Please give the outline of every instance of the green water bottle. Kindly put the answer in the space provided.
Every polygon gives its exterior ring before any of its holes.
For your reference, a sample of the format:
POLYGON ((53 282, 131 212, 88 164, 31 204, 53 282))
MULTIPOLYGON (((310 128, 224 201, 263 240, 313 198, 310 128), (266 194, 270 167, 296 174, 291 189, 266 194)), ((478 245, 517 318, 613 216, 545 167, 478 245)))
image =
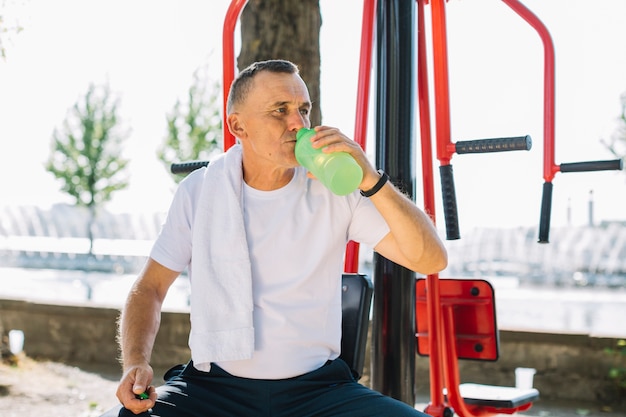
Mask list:
POLYGON ((341 196, 349 194, 356 190, 361 182, 363 177, 362 169, 349 153, 343 152, 323 153, 322 148, 316 149, 313 148, 310 139, 316 132, 312 129, 303 128, 297 131, 295 150, 295 155, 297 160, 302 166, 306 168, 329 189, 335 194, 341 196))

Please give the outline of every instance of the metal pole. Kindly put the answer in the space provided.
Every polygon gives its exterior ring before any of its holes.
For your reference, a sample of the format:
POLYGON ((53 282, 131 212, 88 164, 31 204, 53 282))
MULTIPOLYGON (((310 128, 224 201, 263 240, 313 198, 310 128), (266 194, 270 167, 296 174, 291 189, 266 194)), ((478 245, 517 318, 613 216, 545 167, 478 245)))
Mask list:
MULTIPOLYGON (((384 0, 377 3, 377 72, 376 147, 377 165, 386 171, 394 183, 410 196, 415 199, 414 122, 416 116, 414 112, 415 88, 415 26, 416 8, 415 1, 399 0, 384 0)), ((414 384, 415 380, 415 273, 375 254, 374 263, 374 290, 372 344, 372 385, 375 390, 414 406, 415 402, 414 384)))

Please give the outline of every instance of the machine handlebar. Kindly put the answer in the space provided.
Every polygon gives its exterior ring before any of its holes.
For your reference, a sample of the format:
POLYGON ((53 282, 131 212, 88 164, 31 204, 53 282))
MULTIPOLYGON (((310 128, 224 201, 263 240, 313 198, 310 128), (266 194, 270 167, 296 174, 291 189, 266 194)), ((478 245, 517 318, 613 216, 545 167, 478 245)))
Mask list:
POLYGON ((623 163, 622 159, 617 159, 615 160, 589 161, 584 162, 568 163, 564 163, 560 164, 560 171, 564 173, 569 172, 587 172, 591 171, 614 170, 623 170, 623 163))
POLYGON ((543 187, 540 218, 539 235, 538 243, 549 243, 550 220, 551 216, 552 192, 553 188, 553 184, 550 182, 544 182, 543 187))
POLYGON ((532 145, 532 138, 528 134, 526 136, 482 139, 463 141, 457 141, 455 144, 457 154, 480 153, 484 153, 499 152, 523 150, 527 151, 531 149, 532 145))
MULTIPOLYGON (((560 172, 566 173, 571 172, 583 172, 609 170, 623 170, 623 162, 621 159, 613 160, 591 161, 571 163, 564 163, 559 165, 560 172)), ((539 233, 539 243, 549 243, 550 220, 551 214, 552 192, 553 186, 551 182, 546 181, 543 186, 543 190, 541 207, 539 233)))
POLYGON ((456 240, 460 239, 458 215, 452 165, 443 165, 439 167, 441 180, 443 207, 446 232, 446 240, 456 240))
POLYGON ((191 162, 177 163, 173 163, 170 168, 171 174, 184 174, 189 173, 197 169, 207 166, 209 163, 209 161, 189 161, 191 162))

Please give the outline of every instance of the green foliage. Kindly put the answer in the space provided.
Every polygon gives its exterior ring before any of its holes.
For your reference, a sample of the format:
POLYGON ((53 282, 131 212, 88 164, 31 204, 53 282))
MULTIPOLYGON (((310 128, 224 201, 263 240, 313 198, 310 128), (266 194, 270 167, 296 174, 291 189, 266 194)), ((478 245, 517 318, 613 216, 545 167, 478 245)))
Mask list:
POLYGON ((613 365, 609 370, 608 377, 613 380, 614 380, 618 388, 621 392, 626 393, 626 340, 622 339, 617 341, 615 348, 606 348, 604 352, 613 357, 613 365))
POLYGON ((91 84, 85 96, 71 108, 61 130, 54 128, 52 150, 45 168, 61 181, 63 190, 75 199, 77 205, 90 208, 94 208, 110 200, 113 193, 128 186, 128 176, 125 171, 129 160, 121 158, 122 144, 128 135, 124 132, 120 132, 118 124, 118 100, 111 97, 111 93, 108 85, 97 87, 91 84))
MULTIPOLYGON (((167 134, 164 144, 157 150, 157 156, 164 164, 169 173, 171 163, 201 160, 209 160, 212 155, 219 152, 222 148, 222 127, 220 90, 218 82, 209 83, 206 66, 194 70, 193 82, 188 91, 186 102, 182 103, 180 99, 176 101, 174 107, 167 115, 167 134)), ((174 181, 179 182, 184 176, 178 176, 174 181)))
POLYGON ((7 22, 6 15, 6 11, 3 10, 6 6, 5 2, 0 2, 0 11, 3 13, 0 13, 0 56, 4 61, 6 58, 6 50, 4 42, 6 39, 10 40, 12 33, 19 34, 23 29, 17 22, 13 23, 7 22))

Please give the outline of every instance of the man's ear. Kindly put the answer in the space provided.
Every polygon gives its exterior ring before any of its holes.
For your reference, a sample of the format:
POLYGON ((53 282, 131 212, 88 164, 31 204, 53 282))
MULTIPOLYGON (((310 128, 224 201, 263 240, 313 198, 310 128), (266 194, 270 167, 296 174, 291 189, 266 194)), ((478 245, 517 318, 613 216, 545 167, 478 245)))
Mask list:
POLYGON ((238 138, 242 138, 245 134, 245 130, 242 122, 239 117, 238 113, 234 113, 227 116, 227 122, 230 133, 234 136, 238 138))

